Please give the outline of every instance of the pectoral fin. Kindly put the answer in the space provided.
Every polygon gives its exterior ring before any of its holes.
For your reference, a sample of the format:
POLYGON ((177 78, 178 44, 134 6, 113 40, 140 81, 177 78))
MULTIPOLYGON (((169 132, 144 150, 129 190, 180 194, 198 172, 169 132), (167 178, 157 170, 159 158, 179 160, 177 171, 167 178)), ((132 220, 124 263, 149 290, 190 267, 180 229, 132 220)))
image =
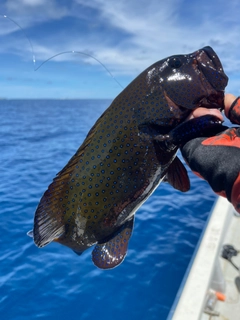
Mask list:
POLYGON ((154 140, 165 143, 166 150, 170 151, 176 148, 176 147, 180 147, 190 140, 199 137, 205 136, 207 137, 212 136, 224 130, 225 126, 222 126, 222 121, 217 118, 216 116, 212 115, 207 115, 196 118, 194 118, 180 124, 172 130, 166 134, 159 134, 154 136, 154 140))
POLYGON ((92 259, 94 264, 98 267, 102 269, 110 269, 115 267, 121 263, 124 259, 126 255, 127 251, 128 243, 132 233, 134 217, 132 219, 124 223, 120 228, 109 241, 96 245, 92 253, 92 259))
POLYGON ((196 118, 192 119, 182 123, 175 128, 166 135, 156 137, 156 140, 161 141, 165 141, 167 147, 170 149, 174 146, 178 146, 179 147, 183 145, 190 140, 198 137, 207 136, 212 136, 224 130, 224 128, 222 125, 222 121, 215 116, 211 115, 206 115, 196 118))
POLYGON ((172 162, 168 168, 167 173, 164 180, 168 180, 166 181, 174 187, 174 188, 183 192, 185 192, 189 190, 190 188, 190 183, 187 171, 186 169, 178 157, 176 157, 173 162, 172 162))

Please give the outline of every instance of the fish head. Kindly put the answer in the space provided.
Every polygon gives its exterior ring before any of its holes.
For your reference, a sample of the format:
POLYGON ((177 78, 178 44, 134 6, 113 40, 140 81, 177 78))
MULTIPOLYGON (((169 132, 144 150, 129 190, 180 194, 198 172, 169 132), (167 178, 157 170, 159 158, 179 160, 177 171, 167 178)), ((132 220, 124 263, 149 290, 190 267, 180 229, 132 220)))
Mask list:
POLYGON ((193 110, 200 107, 224 109, 224 90, 228 82, 228 78, 224 71, 219 58, 212 48, 208 46, 198 50, 190 54, 171 56, 156 63, 154 67, 156 71, 154 80, 159 82, 167 100, 171 102, 175 107, 184 109, 193 110))

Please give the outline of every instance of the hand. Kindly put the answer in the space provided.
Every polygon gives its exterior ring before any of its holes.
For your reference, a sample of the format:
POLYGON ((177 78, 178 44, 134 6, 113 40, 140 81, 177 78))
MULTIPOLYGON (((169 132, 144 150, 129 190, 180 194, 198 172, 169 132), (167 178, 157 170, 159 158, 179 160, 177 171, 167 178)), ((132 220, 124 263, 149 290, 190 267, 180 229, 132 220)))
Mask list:
MULTIPOLYGON (((205 179, 216 193, 227 198, 234 206, 236 210, 240 213, 240 128, 234 127, 236 128, 230 128, 215 136, 210 138, 198 138, 191 140, 184 145, 181 149, 183 156, 190 167, 197 175, 205 179)), ((231 94, 225 96, 225 114, 235 123, 240 123, 240 102, 231 94)), ((207 113, 207 110, 201 110, 204 108, 200 108, 194 111, 191 117, 197 117, 207 113)))
MULTIPOLYGON (((224 101, 225 105, 224 111, 227 118, 234 124, 240 124, 240 97, 236 98, 234 95, 230 94, 226 94, 225 97, 224 101)), ((209 114, 214 115, 223 121, 224 120, 222 115, 220 111, 216 109, 210 109, 204 108, 200 107, 202 108, 198 108, 191 113, 187 120, 209 114)))

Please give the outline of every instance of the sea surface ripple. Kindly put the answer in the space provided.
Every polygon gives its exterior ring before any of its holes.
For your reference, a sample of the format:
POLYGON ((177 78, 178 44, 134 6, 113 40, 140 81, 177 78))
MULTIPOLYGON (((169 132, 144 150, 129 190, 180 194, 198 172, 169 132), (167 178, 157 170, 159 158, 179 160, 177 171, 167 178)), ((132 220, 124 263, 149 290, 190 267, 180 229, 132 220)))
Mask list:
POLYGON ((92 265, 90 249, 79 256, 66 247, 53 243, 42 249, 38 249, 27 235, 28 231, 32 229, 34 213, 42 194, 55 176, 79 147, 91 127, 111 101, 104 100, 0 100, 0 148, 1 152, 0 207, 0 309, 1 319, 8 320, 45 319, 58 320, 64 319, 73 320, 77 319, 120 320, 125 319, 162 320, 166 319, 189 262, 193 253, 208 215, 216 197, 207 184, 190 173, 191 189, 186 195, 177 191, 167 184, 163 182, 153 194, 137 212, 134 230, 129 246, 128 255, 122 264, 113 270, 103 271, 92 265))

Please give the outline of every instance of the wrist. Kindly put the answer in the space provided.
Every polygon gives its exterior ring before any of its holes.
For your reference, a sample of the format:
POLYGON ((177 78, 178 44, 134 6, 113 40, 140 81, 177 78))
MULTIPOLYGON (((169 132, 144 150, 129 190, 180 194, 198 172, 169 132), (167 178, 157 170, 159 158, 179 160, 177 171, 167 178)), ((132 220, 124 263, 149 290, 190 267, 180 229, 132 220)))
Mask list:
POLYGON ((240 124, 240 97, 237 97, 232 103, 229 109, 228 108, 228 112, 226 108, 226 115, 233 124, 240 124))

